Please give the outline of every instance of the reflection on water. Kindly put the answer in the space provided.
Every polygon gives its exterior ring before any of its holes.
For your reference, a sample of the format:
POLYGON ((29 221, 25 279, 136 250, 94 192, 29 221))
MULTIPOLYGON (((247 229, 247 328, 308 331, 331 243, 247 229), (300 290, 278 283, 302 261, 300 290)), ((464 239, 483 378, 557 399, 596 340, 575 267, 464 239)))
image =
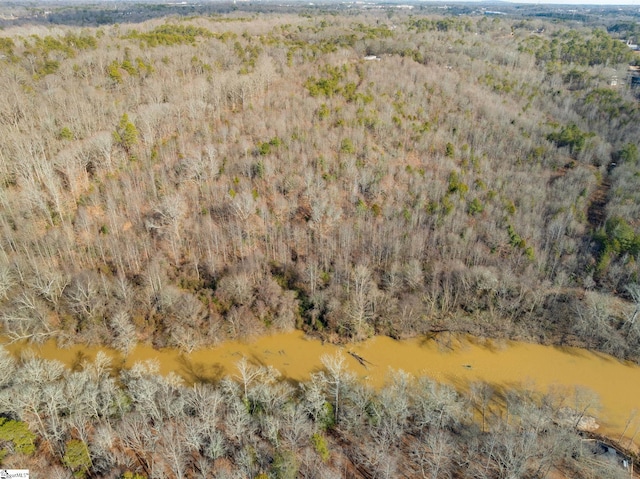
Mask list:
MULTIPOLYGON (((489 341, 445 334, 430 338, 421 338, 399 341, 386 337, 375 337, 365 342, 339 347, 308 338, 302 332, 297 331, 258 338, 248 342, 229 341, 217 347, 184 354, 172 349, 155 350, 149 346, 139 345, 125 358, 115 351, 103 348, 75 346, 60 350, 53 340, 37 347, 14 344, 7 346, 15 354, 26 348, 33 349, 43 358, 60 360, 71 368, 77 368, 87 359, 93 359, 99 350, 108 352, 117 367, 129 367, 136 362, 151 359, 157 360, 163 375, 173 371, 180 375, 189 383, 200 381, 216 381, 225 374, 235 373, 235 365, 243 356, 255 364, 272 365, 287 378, 298 381, 308 379, 310 374, 322 368, 320 357, 343 349, 350 367, 357 376, 375 386, 381 386, 390 370, 402 369, 415 375, 426 375, 438 381, 451 384, 465 390, 472 381, 485 381, 500 389, 521 386, 532 387, 543 392, 565 387, 583 386, 594 391, 599 395, 601 407, 598 416, 602 425, 601 432, 608 433, 617 438, 622 432, 628 419, 640 405, 640 366, 619 361, 606 355, 575 348, 545 346, 509 341, 489 341)), ((629 436, 634 434, 635 424, 626 431, 629 436)))

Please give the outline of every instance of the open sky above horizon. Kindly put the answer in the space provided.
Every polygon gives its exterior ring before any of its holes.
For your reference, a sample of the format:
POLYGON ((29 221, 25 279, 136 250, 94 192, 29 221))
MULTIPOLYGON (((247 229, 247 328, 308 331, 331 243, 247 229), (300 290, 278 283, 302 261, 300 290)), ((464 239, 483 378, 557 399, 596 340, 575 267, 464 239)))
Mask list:
MULTIPOLYGON (((640 7, 640 0, 498 0, 506 3, 515 4, 529 4, 552 5, 570 5, 617 6, 636 6, 640 7)), ((429 3, 462 3, 466 2, 485 3, 491 3, 493 0, 424 0, 429 3)), ((181 0, 159 0, 155 3, 176 3, 181 0)), ((114 0, 97 0, 98 2, 111 2, 114 0)), ((338 2, 348 2, 351 0, 335 0, 338 2)), ((302 2, 312 1, 314 0, 299 0, 302 2)), ((89 3, 93 3, 95 0, 89 0, 89 3)), ((216 0, 205 0, 205 2, 210 1, 216 0)), ((155 2, 143 2, 146 3, 153 3, 155 2)), ((4 1, 0 0, 0 4, 4 1)))
POLYGON ((619 5, 632 6, 636 6, 640 7, 640 0, 516 0, 503 0, 509 3, 545 4, 568 5, 594 5, 615 6, 619 5))
MULTIPOLYGON (((640 7, 640 0, 498 0, 506 3, 517 4, 529 4, 552 5, 574 5, 578 6, 582 5, 599 6, 636 6, 640 7)), ((481 3, 487 3, 492 0, 475 0, 481 3)), ((475 1, 473 0, 452 0, 458 2, 471 1, 475 1)), ((429 1, 442 1, 446 4, 446 0, 426 0, 429 1)))
MULTIPOLYGON (((640 0, 496 0, 499 2, 501 1, 507 3, 515 4, 519 3, 524 4, 566 5, 586 5, 615 6, 619 5, 630 6, 636 6, 640 7, 640 0)), ((493 0, 425 0, 426 2, 445 3, 462 3, 466 2, 491 3, 493 0)), ((176 3, 181 0, 167 0, 169 1, 159 0, 155 3, 176 3)), ((99 2, 110 2, 114 0, 96 0, 99 2)), ((347 2, 351 0, 335 0, 338 2, 347 2)), ((303 2, 310 1, 308 0, 300 0, 303 2)), ((214 0, 204 0, 207 1, 216 1, 214 0)), ((93 3, 91 0, 87 3, 93 3)), ((1 4, 3 0, 0 0, 1 4)), ((151 3, 155 2, 147 2, 151 3)))

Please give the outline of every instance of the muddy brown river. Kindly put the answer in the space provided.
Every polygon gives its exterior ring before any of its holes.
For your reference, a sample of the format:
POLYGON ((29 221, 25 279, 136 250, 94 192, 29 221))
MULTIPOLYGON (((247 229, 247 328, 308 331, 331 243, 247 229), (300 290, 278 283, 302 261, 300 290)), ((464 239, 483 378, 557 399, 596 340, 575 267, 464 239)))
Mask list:
MULTIPOLYGON (((543 392, 566 388, 566 396, 570 399, 576 386, 587 388, 598 394, 600 406, 599 410, 591 409, 588 413, 596 416, 601 426, 598 431, 618 440, 630 418, 634 418, 627 427, 626 436, 632 437, 640 425, 640 417, 635 418, 635 413, 640 407, 640 366, 619 360, 603 354, 576 348, 546 346, 510 341, 488 341, 465 337, 440 336, 436 339, 414 339, 398 341, 387 337, 375 337, 365 342, 340 347, 309 338, 299 331, 262 337, 247 342, 229 341, 218 346, 184 354, 172 349, 155 350, 149 346, 139 345, 125 358, 115 351, 104 348, 76 346, 66 349, 58 348, 53 340, 39 346, 27 346, 23 344, 12 344, 5 346, 15 354, 26 348, 32 349, 43 358, 60 360, 70 367, 83 359, 93 359, 98 351, 103 350, 127 368, 137 361, 152 359, 158 360, 161 373, 177 372, 189 383, 198 380, 214 380, 224 374, 235 372, 235 365, 243 356, 255 364, 272 365, 286 377, 296 380, 306 380, 313 371, 321 369, 320 356, 342 350, 353 373, 374 386, 382 386, 390 369, 401 370, 417 375, 426 375, 438 381, 451 384, 460 389, 465 389, 471 382, 481 380, 499 387, 528 387, 543 392), (349 352, 357 354, 370 363, 365 369, 349 352)), ((639 432, 634 442, 640 444, 639 432)))

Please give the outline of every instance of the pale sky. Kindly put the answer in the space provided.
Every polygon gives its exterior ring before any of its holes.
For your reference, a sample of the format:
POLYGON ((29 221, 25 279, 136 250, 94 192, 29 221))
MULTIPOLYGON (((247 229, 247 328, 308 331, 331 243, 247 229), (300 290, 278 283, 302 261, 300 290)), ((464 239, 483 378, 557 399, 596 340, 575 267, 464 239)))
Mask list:
POLYGON ((626 5, 640 6, 640 0, 519 0, 516 2, 513 0, 505 0, 511 3, 549 4, 560 4, 583 5, 603 5, 607 6, 626 5))
MULTIPOLYGON (((640 0, 498 0, 498 2, 527 4, 562 5, 589 5, 612 6, 624 5, 627 6, 638 6, 640 9, 640 0)), ((448 0, 449 3, 458 2, 474 2, 482 4, 487 4, 491 2, 491 0, 448 0)), ((428 2, 434 2, 447 3, 447 0, 424 0, 428 2)), ((499 10, 499 3, 493 5, 499 10)))
POLYGON ((624 5, 631 5, 640 7, 640 0, 503 0, 512 3, 544 4, 554 4, 577 5, 603 5, 607 6, 624 5))

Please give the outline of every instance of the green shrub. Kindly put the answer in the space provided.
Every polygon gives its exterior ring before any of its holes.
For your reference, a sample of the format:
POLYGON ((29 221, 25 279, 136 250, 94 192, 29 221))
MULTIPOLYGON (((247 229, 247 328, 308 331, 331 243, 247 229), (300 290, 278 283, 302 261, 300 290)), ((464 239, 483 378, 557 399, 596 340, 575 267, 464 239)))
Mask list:
POLYGON ((119 123, 114 133, 113 134, 114 142, 122 147, 125 151, 129 152, 138 141, 138 132, 135 126, 129 119, 128 115, 124 113, 121 118, 119 123))
POLYGON ((113 61, 107 68, 107 73, 109 77, 114 83, 118 83, 119 84, 123 82, 123 79, 122 74, 120 70, 120 66, 118 62, 117 61, 113 61))
POLYGON ((134 29, 123 38, 136 39, 150 47, 178 45, 185 44, 194 44, 198 37, 210 38, 215 36, 212 32, 204 28, 191 25, 184 25, 164 24, 146 33, 141 33, 134 29))
POLYGON ((350 154, 354 154, 356 150, 351 139, 349 138, 344 138, 341 142, 340 151, 343 153, 350 154))
POLYGON ((63 457, 63 463, 73 471, 73 476, 78 479, 84 478, 87 474, 92 464, 87 445, 82 440, 71 439, 66 444, 65 453, 63 457))
POLYGON ((141 474, 128 471, 123 474, 122 479, 146 479, 146 476, 145 476, 141 474))
POLYGON ((276 453, 272 465, 272 471, 277 479, 295 479, 297 476, 299 468, 299 461, 294 451, 284 450, 276 453))
POLYGON ((262 142, 258 147, 258 153, 260 156, 264 156, 268 155, 271 151, 271 147, 270 143, 266 142, 262 142))
POLYGON ((633 163, 637 163, 640 159, 640 154, 636 145, 632 143, 628 143, 618 152, 618 156, 620 161, 624 162, 633 163))
POLYGON ((330 111, 326 104, 323 103, 320 107, 318 111, 318 117, 322 120, 323 120, 329 117, 330 113, 330 111))
POLYGON ((564 127, 558 132, 554 132, 547 135, 547 139, 555 143, 559 147, 568 147, 570 152, 574 154, 578 153, 583 150, 587 139, 595 135, 594 134, 581 131, 576 125, 572 123, 564 127))
POLYGON ((60 131, 57 137, 61 140, 73 140, 74 136, 72 131, 67 127, 63 127, 60 131))
POLYGON ((535 254, 534 250, 532 246, 528 246, 525 239, 520 236, 511 225, 507 225, 507 230, 509 237, 509 241, 510 245, 514 248, 520 249, 525 255, 529 260, 533 261, 535 258, 535 254))
POLYGON ((446 144, 445 151, 445 156, 448 157, 453 157, 455 153, 455 149, 453 144, 449 142, 446 144))
POLYGON ((324 462, 327 462, 330 456, 330 453, 327 444, 326 440, 323 435, 318 433, 314 433, 311 438, 313 444, 316 451, 320 456, 324 462))
MULTIPOLYGON (((13 443, 14 450, 19 453, 27 455, 31 455, 34 454, 36 449, 35 444, 36 435, 29 430, 27 424, 23 422, 0 417, 0 441, 13 443)), ((7 452, 6 450, 0 448, 0 451, 7 452)))
POLYGON ((519 247, 523 248, 527 245, 526 244, 525 240, 520 237, 515 231, 511 224, 507 226, 507 230, 510 240, 510 245, 515 248, 519 247))
POLYGON ((4 38, 0 37, 0 52, 3 52, 9 61, 14 61, 15 57, 13 49, 14 49, 15 45, 11 38, 4 38))
POLYGON ((345 90, 347 96, 349 96, 349 92, 353 93, 355 89, 351 87, 341 88, 340 83, 344 78, 344 69, 340 69, 339 67, 333 67, 328 65, 323 69, 324 76, 319 79, 313 76, 308 78, 305 85, 311 96, 320 96, 331 97, 345 90))
POLYGON ((468 205, 468 212, 470 215, 474 215, 480 213, 484 210, 484 206, 483 206, 481 201, 477 198, 474 198, 468 205))
POLYGON ((467 184, 461 181, 457 172, 453 171, 449 174, 448 185, 448 193, 458 193, 462 198, 466 194, 469 188, 467 184))
POLYGON ((618 256, 628 254, 637 259, 640 253, 640 235, 636 233, 630 224, 624 219, 617 216, 613 216, 606 221, 604 228, 597 231, 594 235, 594 240, 598 243, 601 256, 600 259, 602 262, 604 256, 618 256))

